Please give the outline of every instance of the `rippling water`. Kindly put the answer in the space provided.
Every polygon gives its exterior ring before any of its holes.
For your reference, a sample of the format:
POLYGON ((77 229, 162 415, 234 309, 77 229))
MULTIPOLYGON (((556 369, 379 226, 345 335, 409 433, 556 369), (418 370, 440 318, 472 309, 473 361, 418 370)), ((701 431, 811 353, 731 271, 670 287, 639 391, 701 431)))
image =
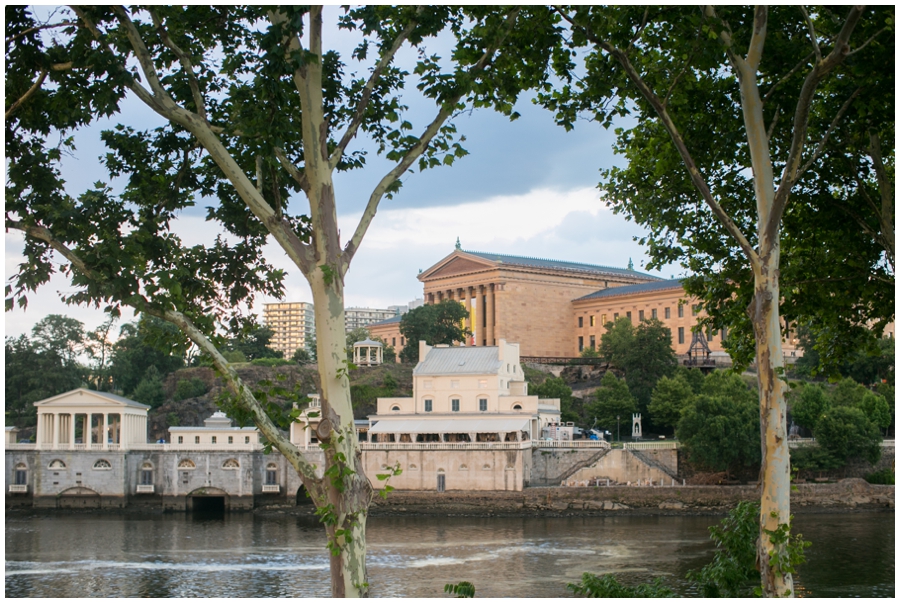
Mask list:
MULTIPOLYGON (((331 595, 324 533, 314 518, 283 515, 262 517, 243 513, 205 519, 189 515, 135 516, 73 514, 6 518, 6 597, 152 596, 157 597, 306 597, 331 595)), ((368 520, 368 567, 373 596, 410 597, 442 596, 445 583, 466 580, 475 584, 478 596, 566 597, 565 583, 577 580, 583 572, 615 572, 630 582, 660 576, 682 594, 692 594, 683 577, 687 570, 703 566, 713 555, 706 528, 719 520, 714 517, 621 517, 559 518, 379 517, 368 520)), ((796 579, 798 594, 808 596, 894 596, 894 513, 855 513, 799 516, 794 528, 814 543, 796 579)))

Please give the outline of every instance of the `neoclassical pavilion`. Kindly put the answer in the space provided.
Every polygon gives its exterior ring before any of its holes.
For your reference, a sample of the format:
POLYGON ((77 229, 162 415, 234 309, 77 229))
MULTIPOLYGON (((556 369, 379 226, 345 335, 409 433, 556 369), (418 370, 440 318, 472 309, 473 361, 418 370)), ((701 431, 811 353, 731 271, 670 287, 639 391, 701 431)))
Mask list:
POLYGON ((375 366, 383 363, 383 343, 367 339, 355 343, 353 347, 354 351, 354 358, 353 362, 358 366, 375 366))
POLYGON ((150 407, 117 395, 80 388, 34 403, 38 416, 35 449, 41 450, 128 450, 131 445, 145 445, 147 441, 147 414, 150 407))

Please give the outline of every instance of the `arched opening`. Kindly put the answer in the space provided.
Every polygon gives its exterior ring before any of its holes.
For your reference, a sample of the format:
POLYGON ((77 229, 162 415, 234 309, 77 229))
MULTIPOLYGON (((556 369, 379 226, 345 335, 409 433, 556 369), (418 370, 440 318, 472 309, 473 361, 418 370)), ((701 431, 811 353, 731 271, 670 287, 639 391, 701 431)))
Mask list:
POLYGON ((304 485, 300 485, 297 491, 296 496, 295 502, 296 506, 305 506, 314 505, 313 501, 304 485))
POLYGON ((66 509, 75 508, 84 508, 99 509, 101 506, 101 499, 99 493, 88 488, 80 487, 75 487, 62 491, 57 498, 57 507, 66 509))
POLYGON ((226 492, 217 488, 200 488, 187 495, 186 506, 186 510, 191 512, 195 516, 207 517, 223 515, 229 508, 229 498, 226 492))

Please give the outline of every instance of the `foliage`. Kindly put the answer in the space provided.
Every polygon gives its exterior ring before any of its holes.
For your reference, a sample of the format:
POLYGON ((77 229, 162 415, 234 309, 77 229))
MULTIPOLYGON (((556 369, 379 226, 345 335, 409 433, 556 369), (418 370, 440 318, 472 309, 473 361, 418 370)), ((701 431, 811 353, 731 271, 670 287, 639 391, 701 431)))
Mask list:
POLYGON ((283 358, 283 352, 277 351, 268 347, 272 337, 274 336, 274 331, 268 328, 255 325, 245 326, 234 338, 227 340, 222 348, 223 351, 236 351, 242 353, 246 360, 251 362, 257 359, 266 358, 283 358))
POLYGON ((871 392, 866 392, 859 406, 866 415, 868 419, 883 429, 887 429, 891 424, 893 419, 890 406, 882 395, 871 392))
POLYGON ((586 347, 580 352, 579 357, 584 358, 599 358, 600 354, 598 350, 590 347, 586 347))
POLYGON ((862 458, 873 465, 880 459, 882 453, 881 446, 882 438, 877 425, 870 420, 861 409, 847 406, 834 406, 821 417, 817 423, 814 431, 817 443, 836 459, 844 463, 853 458, 862 458))
POLYGON ((456 595, 456 598, 474 598, 475 594, 475 588, 473 584, 467 581, 463 581, 456 584, 446 584, 444 587, 444 592, 450 594, 456 595))
POLYGON ((800 328, 799 342, 804 355, 798 358, 793 370, 799 377, 812 378, 822 374, 830 378, 848 377, 859 383, 871 385, 881 382, 894 382, 894 339, 886 337, 877 338, 872 331, 866 330, 859 332, 851 344, 843 340, 840 345, 844 352, 827 357, 820 354, 819 347, 827 352, 829 348, 827 341, 830 336, 829 332, 821 332, 815 335, 807 328, 800 328))
POLYGON ((712 396, 730 398, 737 400, 744 404, 756 404, 758 400, 757 395, 753 390, 749 388, 740 375, 730 371, 722 370, 718 370, 712 372, 704 378, 700 393, 712 396))
POLYGON ((189 379, 179 379, 177 383, 174 398, 175 401, 180 401, 185 399, 198 397, 207 393, 208 389, 205 383, 197 377, 189 379))
POLYGON ((371 339, 380 343, 384 346, 383 347, 382 355, 384 363, 396 363, 397 359, 396 351, 394 347, 389 344, 381 337, 376 336, 371 339))
POLYGON ((830 408, 830 403, 823 388, 819 385, 809 384, 803 384, 792 392, 791 415, 794 422, 798 425, 812 431, 819 419, 826 410, 830 408))
POLYGON ((222 352, 222 356, 226 359, 225 360, 231 364, 240 363, 246 363, 247 359, 245 355, 239 350, 234 350, 230 351, 222 352))
POLYGON ((672 427, 676 426, 684 411, 693 401, 694 393, 689 382, 682 372, 677 372, 673 378, 663 376, 657 383, 651 397, 651 402, 648 408, 655 425, 672 427))
POLYGON ((705 379, 705 376, 701 370, 694 367, 679 366, 676 370, 676 374, 682 376, 689 384, 693 393, 698 394, 700 393, 705 379))
POLYGON ((285 366, 293 364, 291 361, 280 357, 265 357, 261 358, 257 358, 251 361, 251 365, 257 366, 274 367, 285 366))
POLYGON ((178 329, 172 325, 154 317, 145 316, 135 323, 125 323, 120 330, 120 337, 112 347, 111 372, 115 388, 126 396, 130 396, 144 377, 150 366, 155 366, 162 377, 184 366, 183 356, 172 354, 171 339, 178 337, 178 329))
POLYGON ((895 485, 895 472, 890 468, 887 467, 866 475, 865 479, 868 483, 884 485, 895 485))
POLYGON ((310 364, 314 363, 313 354, 309 353, 311 352, 305 348, 298 348, 292 356, 291 360, 299 364, 310 364))
POLYGON ((790 449, 791 469, 797 471, 799 477, 806 474, 803 472, 813 473, 833 470, 843 466, 844 463, 833 455, 826 449, 818 445, 808 445, 795 447, 790 449))
POLYGON ((759 436, 760 432, 758 403, 750 396, 731 396, 726 393, 712 394, 705 393, 696 397, 693 403, 686 408, 676 427, 676 435, 691 462, 713 471, 733 471, 742 466, 750 467, 760 464, 760 449, 759 436))
POLYGON ((413 309, 404 314, 400 322, 400 332, 406 338, 407 344, 401 352, 400 357, 401 361, 408 363, 415 363, 419 362, 418 353, 418 341, 425 341, 428 345, 451 344, 464 341, 470 332, 462 326, 464 320, 468 315, 463 305, 453 300, 445 300, 436 304, 426 304, 413 309))
POLYGON ((594 401, 585 404, 588 418, 595 418, 599 425, 612 431, 617 426, 617 422, 630 426, 633 413, 637 411, 637 406, 624 380, 619 379, 609 370, 603 376, 600 387, 595 392, 594 401))
POLYGON ((713 561, 697 571, 688 572, 687 578, 696 583, 703 597, 714 598, 722 598, 752 597, 761 575, 756 567, 756 541, 759 530, 759 505, 752 502, 742 501, 718 524, 709 528, 711 539, 715 542, 716 548, 713 561))
POLYGON ((165 399, 165 395, 161 378, 159 372, 152 364, 147 370, 143 378, 134 390, 131 397, 136 401, 149 406, 155 408, 161 405, 165 399))
POLYGON ((4 402, 8 421, 15 421, 21 426, 23 420, 30 422, 36 411, 32 403, 80 387, 85 383, 86 370, 77 363, 68 362, 64 354, 59 351, 47 348, 39 349, 33 340, 24 334, 16 338, 6 337, 5 342, 5 391, 4 402))
POLYGON ((567 589, 572 591, 576 597, 595 598, 666 598, 677 597, 674 592, 663 585, 661 579, 657 578, 654 582, 647 584, 641 584, 634 586, 629 586, 619 583, 615 576, 611 574, 599 576, 589 573, 584 573, 579 583, 567 583, 567 589))
POLYGON ((175 412, 171 412, 166 415, 166 424, 170 427, 180 426, 180 418, 175 412))
POLYGON ((865 396, 868 391, 864 386, 860 385, 850 378, 844 378, 837 383, 835 387, 831 390, 830 399, 831 405, 835 407, 849 407, 860 408, 865 396))
POLYGON ((635 330, 631 320, 625 316, 621 316, 613 322, 609 322, 604 325, 605 331, 601 336, 598 348, 599 355, 612 366, 621 370, 626 370, 630 352, 634 344, 635 330))
POLYGON ((561 416, 561 421, 566 422, 574 422, 578 425, 584 427, 586 422, 584 417, 581 413, 583 410, 582 401, 573 397, 572 390, 561 377, 551 377, 546 378, 542 383, 536 384, 530 384, 528 389, 529 395, 536 395, 540 398, 549 399, 555 398, 560 400, 561 416))

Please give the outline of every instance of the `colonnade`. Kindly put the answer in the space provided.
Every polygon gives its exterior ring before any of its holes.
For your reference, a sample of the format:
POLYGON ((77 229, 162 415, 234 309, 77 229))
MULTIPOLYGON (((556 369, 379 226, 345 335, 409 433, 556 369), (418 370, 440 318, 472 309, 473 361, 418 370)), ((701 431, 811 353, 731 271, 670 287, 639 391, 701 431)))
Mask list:
POLYGON ((129 443, 146 443, 146 417, 133 414, 84 412, 39 412, 37 424, 36 449, 126 449, 129 443), (79 423, 81 427, 82 439, 81 443, 76 443, 76 427, 79 423), (95 416, 98 421, 94 427, 95 416))
POLYGON ((474 346, 492 346, 497 344, 499 325, 496 308, 496 293, 503 290, 503 284, 489 283, 472 286, 443 289, 426 293, 425 302, 429 304, 439 303, 445 300, 455 300, 464 304, 467 312, 467 317, 464 322, 467 329, 474 334, 474 346), (472 299, 476 300, 473 313, 472 299))

